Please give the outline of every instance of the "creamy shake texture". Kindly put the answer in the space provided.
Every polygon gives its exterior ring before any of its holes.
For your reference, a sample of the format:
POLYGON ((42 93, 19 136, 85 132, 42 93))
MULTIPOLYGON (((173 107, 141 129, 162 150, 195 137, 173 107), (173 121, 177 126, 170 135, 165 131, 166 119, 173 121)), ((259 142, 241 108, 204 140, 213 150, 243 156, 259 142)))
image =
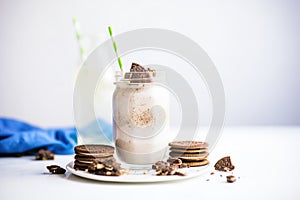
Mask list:
POLYGON ((159 160, 163 159, 165 153, 169 142, 171 141, 172 137, 169 132, 169 93, 167 89, 160 84, 154 81, 155 71, 149 69, 145 69, 140 65, 133 63, 130 73, 125 73, 125 76, 116 81, 116 88, 113 97, 113 127, 114 139, 116 147, 116 151, 119 158, 125 162, 131 164, 151 164, 159 160))

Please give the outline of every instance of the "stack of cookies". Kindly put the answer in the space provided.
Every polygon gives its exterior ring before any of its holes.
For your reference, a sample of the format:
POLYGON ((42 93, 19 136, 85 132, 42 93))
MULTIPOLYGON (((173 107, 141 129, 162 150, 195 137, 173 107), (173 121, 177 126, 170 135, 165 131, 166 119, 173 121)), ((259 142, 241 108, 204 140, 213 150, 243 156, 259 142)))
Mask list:
POLYGON ((208 145, 206 142, 194 141, 174 141, 169 143, 170 149, 169 157, 168 162, 174 162, 176 159, 178 163, 178 159, 179 160, 183 162, 180 164, 180 167, 195 167, 207 165, 210 162, 207 160, 208 152, 208 145))
POLYGON ((100 159, 108 159, 113 158, 114 150, 115 150, 114 147, 107 145, 88 144, 86 145, 79 145, 74 148, 76 154, 74 158, 75 158, 74 165, 74 169, 79 170, 88 171, 89 166, 91 166, 94 162, 95 160, 100 159))

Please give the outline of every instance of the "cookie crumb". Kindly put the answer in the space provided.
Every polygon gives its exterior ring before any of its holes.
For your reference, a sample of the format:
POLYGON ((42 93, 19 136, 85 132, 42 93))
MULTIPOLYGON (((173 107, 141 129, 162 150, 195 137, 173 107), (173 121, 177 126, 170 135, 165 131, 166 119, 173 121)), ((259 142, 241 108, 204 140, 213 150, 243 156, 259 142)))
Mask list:
POLYGON ((225 178, 227 178, 227 182, 230 183, 232 183, 236 181, 236 180, 235 176, 231 175, 230 175, 225 178))
POLYGON ((214 175, 216 173, 212 172, 211 171, 210 175, 214 175))

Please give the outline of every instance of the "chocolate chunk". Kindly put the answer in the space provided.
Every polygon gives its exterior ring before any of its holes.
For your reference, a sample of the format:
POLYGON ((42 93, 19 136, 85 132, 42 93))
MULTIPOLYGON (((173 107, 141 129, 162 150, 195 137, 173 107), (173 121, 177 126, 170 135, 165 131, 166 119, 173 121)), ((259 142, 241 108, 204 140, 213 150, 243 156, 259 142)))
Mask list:
POLYGON ((54 153, 53 153, 50 151, 42 149, 40 149, 37 154, 35 158, 35 160, 54 160, 54 153))
POLYGON ((236 180, 235 176, 231 175, 227 176, 226 175, 227 181, 227 182, 232 183, 236 181, 236 180))
POLYGON ((47 168, 49 171, 50 172, 53 174, 63 174, 67 171, 65 169, 60 167, 61 166, 55 165, 49 165, 51 166, 47 166, 47 168))
POLYGON ((222 171, 231 171, 235 168, 231 161, 230 156, 226 156, 228 157, 225 157, 219 160, 214 166, 215 170, 222 171))

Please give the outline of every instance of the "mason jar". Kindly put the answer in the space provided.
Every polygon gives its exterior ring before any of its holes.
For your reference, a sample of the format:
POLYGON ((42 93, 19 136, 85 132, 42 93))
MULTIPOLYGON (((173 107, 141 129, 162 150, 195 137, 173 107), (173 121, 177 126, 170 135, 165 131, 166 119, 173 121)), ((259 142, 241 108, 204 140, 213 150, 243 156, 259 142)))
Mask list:
POLYGON ((161 81, 163 79, 161 72, 156 72, 155 78, 150 72, 144 76, 140 74, 146 72, 128 72, 123 78, 118 72, 116 75, 115 90, 113 96, 113 137, 118 158, 122 161, 128 164, 141 165, 145 165, 152 164, 159 160, 163 159, 166 153, 169 143, 173 137, 169 130, 169 93, 166 87, 164 87, 161 81))

